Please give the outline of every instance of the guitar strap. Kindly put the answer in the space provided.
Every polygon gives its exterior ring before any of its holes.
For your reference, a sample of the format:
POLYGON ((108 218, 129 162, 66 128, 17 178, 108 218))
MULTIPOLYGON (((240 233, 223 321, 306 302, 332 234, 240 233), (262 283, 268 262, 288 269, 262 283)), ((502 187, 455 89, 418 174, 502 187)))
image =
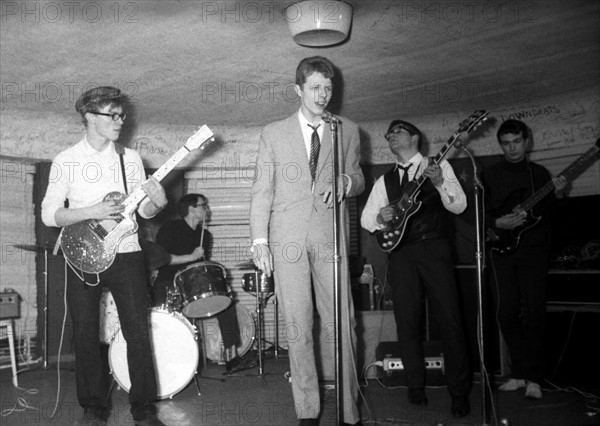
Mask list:
POLYGON ((124 157, 124 148, 122 145, 115 143, 115 150, 119 155, 120 162, 124 188, 125 192, 125 194, 128 194, 127 183, 125 172, 124 157))

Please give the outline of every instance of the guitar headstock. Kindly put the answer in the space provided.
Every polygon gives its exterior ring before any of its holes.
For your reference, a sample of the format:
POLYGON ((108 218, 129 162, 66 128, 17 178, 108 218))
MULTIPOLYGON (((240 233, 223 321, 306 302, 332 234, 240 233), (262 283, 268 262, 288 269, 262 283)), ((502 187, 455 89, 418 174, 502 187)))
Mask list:
POLYGON ((470 132, 483 123, 487 118, 488 112, 485 110, 475 110, 470 116, 465 119, 459 124, 459 128, 457 129, 456 134, 458 134, 466 132, 470 132))
POLYGON ((207 141, 213 138, 214 134, 208 127, 207 125, 203 125, 196 133, 189 138, 185 144, 186 149, 191 150, 197 149, 207 141))

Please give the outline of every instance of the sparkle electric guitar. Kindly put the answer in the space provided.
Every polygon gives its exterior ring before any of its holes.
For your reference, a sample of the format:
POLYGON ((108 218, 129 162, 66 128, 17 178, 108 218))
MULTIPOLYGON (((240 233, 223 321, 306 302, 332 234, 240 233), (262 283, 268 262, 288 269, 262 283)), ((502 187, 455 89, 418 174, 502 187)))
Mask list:
MULTIPOLYGON (((85 220, 62 228, 60 236, 60 246, 67 261, 74 267, 86 273, 101 273, 110 267, 114 261, 119 243, 125 237, 135 232, 138 226, 133 216, 140 204, 146 197, 145 192, 139 187, 129 195, 118 192, 111 192, 104 197, 104 201, 112 200, 120 203, 126 208, 117 218, 99 220, 93 219, 85 220)), ((164 164, 151 176, 160 181, 191 151, 199 148, 208 140, 213 138, 213 133, 205 124, 164 164)))

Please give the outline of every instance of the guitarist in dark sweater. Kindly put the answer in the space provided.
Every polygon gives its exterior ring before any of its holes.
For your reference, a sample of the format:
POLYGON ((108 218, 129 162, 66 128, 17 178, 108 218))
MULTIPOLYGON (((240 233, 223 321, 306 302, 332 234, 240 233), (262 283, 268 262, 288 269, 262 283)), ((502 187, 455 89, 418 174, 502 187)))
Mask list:
POLYGON ((385 136, 392 152, 396 155, 398 164, 376 182, 361 216, 361 226, 371 232, 376 232, 395 217, 397 207, 389 202, 401 199, 402 189, 406 187, 403 177, 410 181, 425 175, 429 179, 422 187, 419 199, 423 205, 409 221, 403 239, 389 254, 388 272, 392 293, 394 311, 401 357, 405 369, 409 402, 416 405, 427 405, 427 398, 424 390, 426 377, 421 319, 422 315, 422 295, 426 294, 433 314, 441 328, 445 368, 449 392, 452 398, 451 411, 456 418, 467 416, 470 411, 469 399, 470 381, 465 341, 449 240, 448 211, 459 215, 466 207, 466 196, 449 163, 444 159, 437 166, 421 154, 422 136, 418 128, 404 120, 396 120, 391 123, 385 136))
POLYGON ((501 124, 497 132, 497 138, 504 155, 502 161, 482 170, 482 180, 486 189, 486 222, 491 228, 488 232, 491 247, 505 233, 519 235, 517 230, 528 227, 530 220, 528 213, 519 208, 519 204, 553 179, 554 192, 537 204, 533 214, 540 218, 539 222, 522 232, 512 250, 496 249, 490 250, 492 291, 496 299, 499 326, 510 353, 511 370, 510 377, 498 388, 502 391, 513 391, 525 387, 525 397, 532 399, 542 399, 541 384, 544 378, 544 356, 545 298, 550 236, 550 225, 547 213, 557 198, 562 198, 566 182, 564 176, 552 178, 547 169, 528 160, 526 152, 530 147, 531 140, 529 130, 523 122, 516 120, 507 120, 501 124))

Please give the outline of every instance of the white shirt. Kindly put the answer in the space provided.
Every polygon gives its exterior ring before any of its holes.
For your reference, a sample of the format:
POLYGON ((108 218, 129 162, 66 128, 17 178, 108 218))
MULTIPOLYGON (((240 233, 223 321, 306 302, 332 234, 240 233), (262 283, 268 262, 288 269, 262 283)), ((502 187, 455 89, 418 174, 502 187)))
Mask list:
MULTIPOLYGON (((119 156, 112 141, 103 151, 98 151, 90 145, 85 137, 81 141, 57 155, 52 163, 47 190, 42 205, 42 221, 48 226, 58 226, 55 219, 55 214, 59 208, 65 207, 65 199, 69 202, 69 208, 82 208, 101 202, 108 193, 113 192, 125 193, 119 156)), ((124 160, 127 183, 127 190, 130 194, 147 179, 142 161, 138 153, 133 150, 125 148, 124 160)), ((118 249, 118 253, 140 251, 137 232, 122 239, 118 249)), ((149 202, 147 197, 142 203, 149 202)), ((138 212, 143 216, 141 207, 138 212)))
MULTIPOLYGON (((442 160, 439 164, 441 168, 443 178, 443 182, 441 186, 436 188, 440 194, 442 203, 447 210, 455 214, 460 214, 466 209, 467 203, 466 196, 448 161, 442 160)), ((384 225, 377 222, 377 216, 382 208, 389 204, 385 185, 384 176, 380 176, 376 182, 370 194, 361 216, 361 226, 370 232, 373 232, 384 227, 384 225)), ((408 161, 413 165, 409 170, 409 180, 413 180, 420 177, 429 164, 429 158, 418 153, 408 161)), ((401 181, 403 171, 398 176, 401 181)))

